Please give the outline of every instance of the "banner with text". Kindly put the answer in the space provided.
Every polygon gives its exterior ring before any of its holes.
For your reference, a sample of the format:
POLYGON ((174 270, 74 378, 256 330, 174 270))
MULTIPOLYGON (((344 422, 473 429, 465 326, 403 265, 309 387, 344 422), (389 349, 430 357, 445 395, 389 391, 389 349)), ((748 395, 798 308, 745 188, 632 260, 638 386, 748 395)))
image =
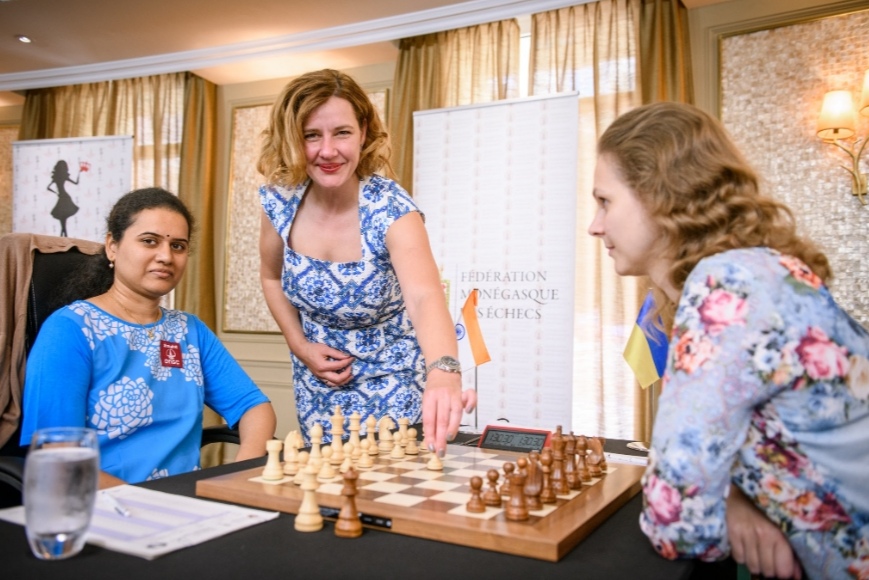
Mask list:
POLYGON ((426 217, 426 225, 455 320, 470 291, 479 289, 477 316, 492 362, 464 374, 465 388, 477 388, 479 401, 477 413, 463 418, 463 424, 477 429, 504 419, 515 425, 549 428, 571 424, 575 245, 577 180, 578 94, 572 93, 552 97, 532 98, 414 113, 414 197, 426 217))

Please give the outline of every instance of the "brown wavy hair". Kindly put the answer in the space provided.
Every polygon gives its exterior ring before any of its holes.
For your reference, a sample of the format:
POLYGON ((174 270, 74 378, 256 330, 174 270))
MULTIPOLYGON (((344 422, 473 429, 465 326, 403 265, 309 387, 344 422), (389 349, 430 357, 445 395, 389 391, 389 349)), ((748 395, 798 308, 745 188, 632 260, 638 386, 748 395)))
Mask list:
POLYGON ((680 292, 685 281, 698 262, 705 257, 735 248, 769 247, 802 260, 822 279, 828 280, 833 276, 827 257, 811 242, 797 235, 794 215, 787 206, 761 193, 758 177, 739 151, 719 121, 697 107, 677 103, 663 102, 638 107, 617 118, 604 133, 598 144, 598 154, 608 156, 616 165, 624 182, 636 193, 663 233, 664 251, 673 261, 669 274, 670 283, 680 292))
POLYGON ((364 90, 348 75, 335 70, 325 69, 307 73, 292 80, 285 86, 272 108, 269 125, 263 133, 263 143, 257 165, 258 171, 267 178, 268 183, 289 186, 299 185, 307 181, 306 164, 303 130, 306 122, 311 113, 333 96, 343 98, 351 104, 360 127, 367 131, 356 173, 358 177, 363 178, 381 170, 388 176, 393 176, 389 160, 390 151, 388 136, 376 110, 364 90))

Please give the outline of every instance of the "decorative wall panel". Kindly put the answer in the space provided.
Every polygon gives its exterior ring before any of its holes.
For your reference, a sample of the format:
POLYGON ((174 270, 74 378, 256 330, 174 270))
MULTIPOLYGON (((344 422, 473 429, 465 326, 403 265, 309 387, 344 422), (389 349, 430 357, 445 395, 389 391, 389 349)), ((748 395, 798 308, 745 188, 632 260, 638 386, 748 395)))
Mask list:
MULTIPOLYGON (((869 28, 869 11, 864 11, 727 37, 721 40, 721 119, 744 153, 764 179, 768 193, 792 207, 801 231, 820 245, 830 259, 835 275, 829 286, 838 302, 862 325, 869 326, 869 207, 864 206, 852 195, 849 174, 839 166, 850 161, 844 152, 816 138, 816 122, 824 92, 836 89, 850 89, 858 102, 864 73, 869 67, 866 33, 869 28)), ((858 135, 869 136, 869 118, 860 116, 858 120, 858 135)))

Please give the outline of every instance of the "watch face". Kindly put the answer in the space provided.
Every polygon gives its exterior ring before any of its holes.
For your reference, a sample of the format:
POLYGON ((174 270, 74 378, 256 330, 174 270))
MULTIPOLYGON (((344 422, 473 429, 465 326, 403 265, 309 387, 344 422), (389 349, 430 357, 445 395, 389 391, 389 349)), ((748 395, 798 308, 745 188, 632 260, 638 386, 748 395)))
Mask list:
POLYGON ((450 370, 456 371, 460 370, 460 362, 454 358, 447 356, 443 356, 439 361, 439 366, 443 366, 445 369, 450 370))
POLYGON ((454 372, 458 373, 461 372, 461 366, 458 360, 449 356, 442 356, 427 367, 427 371, 429 371, 436 368, 448 372, 454 372))

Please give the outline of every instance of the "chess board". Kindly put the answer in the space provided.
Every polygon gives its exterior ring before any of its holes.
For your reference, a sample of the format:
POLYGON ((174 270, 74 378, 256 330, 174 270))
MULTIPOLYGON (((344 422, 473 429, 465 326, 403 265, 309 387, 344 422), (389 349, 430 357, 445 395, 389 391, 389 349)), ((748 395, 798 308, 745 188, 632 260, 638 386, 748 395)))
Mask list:
MULTIPOLYGON (((607 473, 565 496, 559 496, 556 504, 546 505, 542 511, 531 511, 528 521, 509 521, 504 515, 507 497, 499 508, 487 507, 485 513, 469 513, 464 506, 470 498, 470 478, 478 474, 486 483, 486 471, 495 468, 502 474, 499 483, 503 481, 504 462, 514 462, 524 454, 450 445, 443 460, 444 471, 426 470, 428 455, 392 459, 384 455, 374 458, 374 466, 368 470, 359 470, 357 509, 362 515, 363 526, 413 536, 556 562, 640 490, 639 480, 644 470, 642 466, 609 463, 607 473)), ((197 481, 196 494, 201 497, 296 514, 304 493, 288 476, 280 481, 264 481, 261 467, 197 481)), ((336 517, 343 501, 340 492, 344 482, 339 480, 321 484, 317 491, 317 501, 326 517, 336 517)))

